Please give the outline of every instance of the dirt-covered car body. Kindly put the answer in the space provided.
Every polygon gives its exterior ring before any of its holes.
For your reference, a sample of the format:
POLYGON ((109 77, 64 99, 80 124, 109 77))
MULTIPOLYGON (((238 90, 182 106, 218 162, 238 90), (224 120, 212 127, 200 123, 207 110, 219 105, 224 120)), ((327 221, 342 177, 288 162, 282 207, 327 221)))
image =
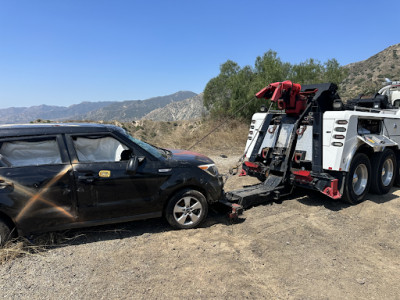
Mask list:
MULTIPOLYGON (((20 234, 48 231, 158 217, 164 214, 169 201, 173 196, 183 192, 194 191, 204 197, 208 204, 216 201, 221 197, 223 182, 212 161, 207 156, 185 151, 171 151, 154 147, 131 137, 122 128, 110 125, 90 124, 32 124, 28 125, 0 125, 0 220, 11 228, 15 226, 20 234)), ((182 210, 185 215, 193 212, 177 204, 171 206, 170 214, 176 213, 175 220, 182 225, 198 225, 197 222, 186 222, 176 210, 182 210)), ((182 202, 192 206, 194 210, 199 204, 182 195, 182 202)))

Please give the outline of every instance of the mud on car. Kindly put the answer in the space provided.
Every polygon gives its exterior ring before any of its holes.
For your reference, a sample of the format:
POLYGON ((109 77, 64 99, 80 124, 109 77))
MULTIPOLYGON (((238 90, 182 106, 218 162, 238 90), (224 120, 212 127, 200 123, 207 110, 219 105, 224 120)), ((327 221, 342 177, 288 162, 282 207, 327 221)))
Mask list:
POLYGON ((176 228, 195 228, 206 218, 209 203, 217 202, 222 195, 223 181, 213 161, 204 155, 186 151, 161 149, 134 138, 118 126, 94 124, 31 124, 29 125, 0 125, 0 244, 4 244, 13 234, 26 235, 35 233, 152 218, 164 216, 170 225, 176 228))

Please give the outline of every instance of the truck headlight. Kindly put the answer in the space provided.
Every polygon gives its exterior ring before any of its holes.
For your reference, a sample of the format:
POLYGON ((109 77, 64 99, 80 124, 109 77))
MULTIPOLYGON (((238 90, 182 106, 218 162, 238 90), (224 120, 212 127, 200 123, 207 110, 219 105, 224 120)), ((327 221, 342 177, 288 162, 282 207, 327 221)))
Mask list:
POLYGON ((215 164, 208 164, 204 165, 199 165, 198 167, 213 176, 217 176, 219 174, 218 171, 217 166, 216 168, 215 164))

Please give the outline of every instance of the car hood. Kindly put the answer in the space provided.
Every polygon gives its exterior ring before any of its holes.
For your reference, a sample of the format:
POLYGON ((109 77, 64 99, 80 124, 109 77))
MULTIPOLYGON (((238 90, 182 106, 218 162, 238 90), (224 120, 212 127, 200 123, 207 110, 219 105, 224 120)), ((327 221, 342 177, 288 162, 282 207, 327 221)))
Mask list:
POLYGON ((184 162, 196 165, 209 164, 213 164, 214 162, 208 157, 202 154, 185 150, 169 149, 168 150, 172 152, 172 155, 171 160, 182 162, 184 162))

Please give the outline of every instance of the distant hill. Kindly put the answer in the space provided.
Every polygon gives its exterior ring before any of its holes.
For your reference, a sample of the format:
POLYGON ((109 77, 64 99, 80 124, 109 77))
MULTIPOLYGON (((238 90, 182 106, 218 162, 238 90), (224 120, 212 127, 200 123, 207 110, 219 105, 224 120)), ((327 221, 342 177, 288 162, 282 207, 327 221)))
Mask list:
POLYGON ((198 119, 204 116, 208 113, 206 109, 203 104, 203 92, 191 98, 177 102, 170 103, 164 107, 156 109, 145 115, 142 119, 157 121, 166 121, 189 120, 198 119))
POLYGON ((119 102, 115 101, 103 102, 85 102, 67 107, 42 105, 29 107, 0 109, 0 124, 13 123, 28 123, 37 119, 54 121, 77 120, 109 121, 114 120, 125 121, 129 121, 142 118, 145 115, 155 109, 159 108, 176 101, 181 101, 195 96, 198 94, 188 91, 180 91, 170 95, 151 98, 146 100, 132 100, 119 102))
POLYGON ((97 110, 101 108, 109 105, 114 102, 83 102, 79 104, 72 105, 68 107, 56 106, 43 105, 28 107, 15 107, 3 109, 0 109, 0 124, 13 123, 28 123, 35 120, 39 119, 48 120, 71 120, 78 119, 80 115, 87 113, 90 111, 97 110))
POLYGON ((181 91, 179 92, 165 96, 151 98, 146 100, 140 100, 130 101, 116 102, 110 105, 88 113, 80 117, 80 119, 89 120, 103 120, 105 121, 116 120, 124 122, 141 118, 150 112, 156 109, 166 106, 166 105, 177 101, 181 101, 188 98, 196 96, 196 93, 188 91, 181 91))
POLYGON ((359 93, 370 94, 374 94, 383 86, 382 84, 386 78, 393 80, 400 80, 400 43, 389 47, 382 51, 365 60, 344 66, 348 71, 348 76, 342 83, 340 86, 340 94, 341 98, 346 99, 357 97, 359 93))

